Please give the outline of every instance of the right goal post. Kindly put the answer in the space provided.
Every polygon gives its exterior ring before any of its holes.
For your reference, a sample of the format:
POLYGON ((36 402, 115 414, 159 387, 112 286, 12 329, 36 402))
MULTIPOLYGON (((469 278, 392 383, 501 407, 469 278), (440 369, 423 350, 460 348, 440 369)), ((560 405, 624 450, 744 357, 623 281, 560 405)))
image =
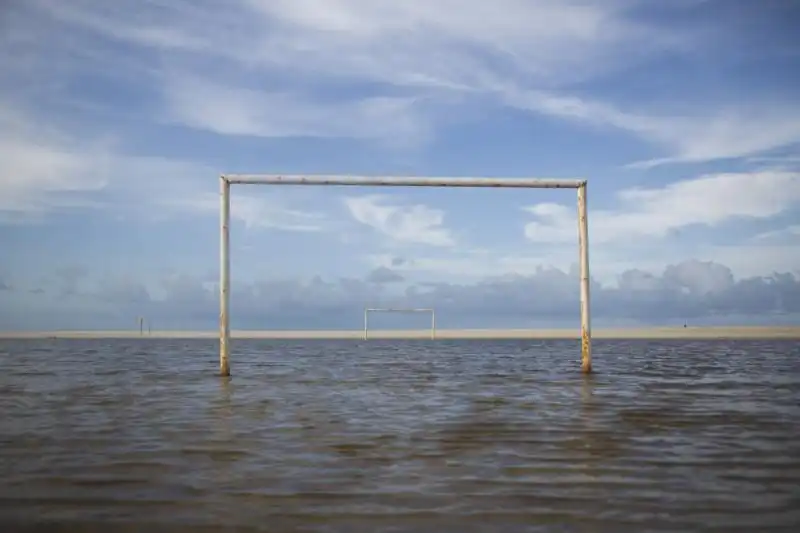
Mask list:
POLYGON ((432 308, 364 308, 364 328, 363 339, 367 341, 369 333, 369 317, 370 313, 380 312, 387 313, 403 313, 407 314, 420 313, 430 313, 430 337, 432 340, 436 338, 436 329, 435 310, 432 308))
POLYGON ((220 300, 219 325, 220 351, 220 376, 230 376, 229 356, 230 350, 230 190, 231 184, 254 185, 310 186, 454 187, 473 188, 562 189, 577 189, 579 269, 581 369, 587 373, 592 371, 591 350, 590 294, 590 284, 587 203, 587 179, 502 178, 498 177, 403 177, 381 176, 230 174, 224 174, 219 176, 220 186, 220 280, 219 284, 220 300))

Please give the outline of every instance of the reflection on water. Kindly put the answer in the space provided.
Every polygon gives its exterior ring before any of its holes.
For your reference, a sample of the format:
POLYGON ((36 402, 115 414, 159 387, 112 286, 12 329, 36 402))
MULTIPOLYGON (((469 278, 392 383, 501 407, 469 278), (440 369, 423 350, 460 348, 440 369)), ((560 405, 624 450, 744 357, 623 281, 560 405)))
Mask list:
POLYGON ((309 531, 467 532, 472 531, 748 531, 788 531, 800 524, 800 352, 795 342, 693 342, 597 341, 594 376, 581 375, 573 341, 503 341, 235 342, 232 379, 216 377, 216 345, 209 341, 20 341, 0 343, 0 527, 16 531, 309 531))

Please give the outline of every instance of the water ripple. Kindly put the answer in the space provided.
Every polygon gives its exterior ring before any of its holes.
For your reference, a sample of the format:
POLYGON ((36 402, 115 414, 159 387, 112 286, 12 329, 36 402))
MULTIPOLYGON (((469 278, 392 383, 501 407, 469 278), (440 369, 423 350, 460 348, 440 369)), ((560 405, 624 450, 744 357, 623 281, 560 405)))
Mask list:
POLYGON ((145 340, 133 341, 3 341, 0 380, 0 523, 15 531, 213 531, 470 531, 789 531, 800 524, 800 439, 800 351, 796 343, 781 341, 595 342, 596 375, 579 374, 574 343, 563 341, 418 341, 322 342, 236 341, 232 379, 215 377, 216 344, 207 341, 145 340))

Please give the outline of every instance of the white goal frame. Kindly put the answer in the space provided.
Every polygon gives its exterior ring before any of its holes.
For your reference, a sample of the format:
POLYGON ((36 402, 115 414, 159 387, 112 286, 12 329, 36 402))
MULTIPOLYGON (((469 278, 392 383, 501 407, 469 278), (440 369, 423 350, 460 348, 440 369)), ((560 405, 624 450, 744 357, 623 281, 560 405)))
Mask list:
POLYGON ((435 308, 364 308, 364 327, 363 340, 368 340, 369 336, 369 314, 374 312, 411 314, 416 313, 430 313, 430 337, 433 341, 436 337, 436 331, 435 308))
POLYGON ((220 178, 220 311, 219 316, 220 338, 220 376, 230 376, 230 330, 230 185, 235 184, 270 185, 360 186, 409 187, 517 188, 536 189, 577 189, 580 304, 581 369, 586 373, 591 372, 590 278, 588 248, 587 179, 556 179, 477 177, 396 177, 374 176, 300 175, 274 175, 222 174, 220 178))

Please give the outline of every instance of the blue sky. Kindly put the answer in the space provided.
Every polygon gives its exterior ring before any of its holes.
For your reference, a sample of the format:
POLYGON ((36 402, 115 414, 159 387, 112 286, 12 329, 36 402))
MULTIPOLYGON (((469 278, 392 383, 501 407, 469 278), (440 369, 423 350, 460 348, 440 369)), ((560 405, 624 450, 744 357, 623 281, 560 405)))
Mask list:
MULTIPOLYGON (((467 0, 241 0, 103 1, 11 0, 0 8, 0 237, 0 329, 130 328, 141 315, 162 327, 214 328, 217 314, 219 174, 239 172, 587 178, 595 324, 797 322, 800 286, 800 44, 791 32, 800 16, 796 3, 775 1, 496 0, 490 3, 467 0)), ((575 191, 310 188, 239 186, 233 188, 233 327, 358 328, 364 305, 434 306, 442 328, 578 324, 575 191)), ((393 322, 411 326, 427 319, 414 317, 393 322)))

